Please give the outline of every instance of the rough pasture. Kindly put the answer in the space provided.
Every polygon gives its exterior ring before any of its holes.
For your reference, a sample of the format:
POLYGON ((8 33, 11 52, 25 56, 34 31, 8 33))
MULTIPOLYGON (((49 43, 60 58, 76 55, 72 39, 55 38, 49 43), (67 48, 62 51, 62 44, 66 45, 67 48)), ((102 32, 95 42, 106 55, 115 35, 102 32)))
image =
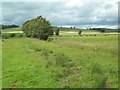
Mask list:
POLYGON ((45 41, 41 41, 37 39, 34 39, 22 37, 23 38, 17 37, 8 39, 4 39, 4 42, 2 47, 3 55, 2 54, 3 62, 3 87, 24 88, 32 88, 30 87, 39 88, 46 88, 44 87, 51 88, 117 88, 118 86, 118 35, 110 35, 104 36, 106 35, 98 34, 100 35, 92 36, 88 35, 88 36, 78 36, 72 35, 74 36, 68 35, 57 36, 49 37, 53 40, 49 42, 45 41))

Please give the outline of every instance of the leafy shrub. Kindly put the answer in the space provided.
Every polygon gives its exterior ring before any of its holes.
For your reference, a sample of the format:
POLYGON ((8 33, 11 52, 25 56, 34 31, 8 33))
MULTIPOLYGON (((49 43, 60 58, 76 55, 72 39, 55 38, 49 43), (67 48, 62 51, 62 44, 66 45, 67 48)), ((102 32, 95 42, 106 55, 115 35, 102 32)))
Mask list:
POLYGON ((79 30, 78 33, 78 35, 81 35, 82 34, 82 30, 79 30))

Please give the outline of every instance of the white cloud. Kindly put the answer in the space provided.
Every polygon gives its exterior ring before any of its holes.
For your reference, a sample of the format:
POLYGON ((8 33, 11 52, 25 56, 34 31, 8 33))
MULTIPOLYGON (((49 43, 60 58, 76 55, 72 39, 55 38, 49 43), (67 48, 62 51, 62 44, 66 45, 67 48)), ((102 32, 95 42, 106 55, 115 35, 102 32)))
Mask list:
POLYGON ((15 23, 20 25, 24 24, 22 23, 27 20, 35 17, 39 15, 41 15, 46 18, 50 20, 53 25, 64 26, 74 26, 83 27, 92 26, 90 27, 97 26, 101 26, 109 27, 109 26, 113 27, 117 26, 118 5, 117 4, 118 0, 34 0, 34 1, 32 0, 4 0, 3 7, 3 21, 5 24, 8 23, 15 23), (12 1, 12 3, 10 3, 11 1, 12 1))
POLYGON ((2 0, 2 2, 65 2, 65 0, 2 0))
POLYGON ((84 0, 68 0, 65 4, 65 6, 69 8, 75 7, 78 6, 76 7, 80 7, 84 4, 84 0))

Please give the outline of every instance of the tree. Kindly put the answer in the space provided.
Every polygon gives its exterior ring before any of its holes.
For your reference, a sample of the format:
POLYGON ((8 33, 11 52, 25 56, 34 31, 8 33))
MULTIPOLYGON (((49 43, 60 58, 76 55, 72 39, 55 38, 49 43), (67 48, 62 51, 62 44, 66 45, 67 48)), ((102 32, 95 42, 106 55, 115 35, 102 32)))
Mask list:
POLYGON ((53 35, 53 30, 51 30, 52 28, 50 22, 41 16, 38 16, 38 17, 31 20, 26 21, 23 25, 22 29, 26 35, 27 37, 31 37, 36 38, 43 40, 47 40, 49 36, 53 35))
POLYGON ((79 30, 78 33, 78 35, 81 35, 82 34, 82 30, 79 30))
POLYGON ((15 37, 15 33, 13 33, 9 36, 11 37, 15 37))
POLYGON ((55 32, 55 35, 58 36, 59 36, 59 30, 58 28, 55 32))

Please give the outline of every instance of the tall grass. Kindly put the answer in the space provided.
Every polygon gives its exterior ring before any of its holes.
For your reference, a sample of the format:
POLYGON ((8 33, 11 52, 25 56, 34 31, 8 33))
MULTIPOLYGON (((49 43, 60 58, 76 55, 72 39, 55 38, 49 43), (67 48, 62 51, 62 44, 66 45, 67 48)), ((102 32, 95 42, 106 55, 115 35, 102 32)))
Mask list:
POLYGON ((49 87, 47 88, 53 87, 53 88, 57 87, 64 88, 116 88, 118 85, 118 66, 117 68, 118 63, 117 42, 117 36, 115 35, 103 36, 105 35, 99 35, 95 36, 86 36, 88 37, 80 36, 68 36, 56 37, 61 39, 54 40, 50 42, 41 41, 36 39, 24 38, 13 38, 5 39, 3 45, 3 87, 11 87, 15 81, 15 88, 18 87, 24 87, 26 88, 35 87, 39 88, 44 87, 49 87))

